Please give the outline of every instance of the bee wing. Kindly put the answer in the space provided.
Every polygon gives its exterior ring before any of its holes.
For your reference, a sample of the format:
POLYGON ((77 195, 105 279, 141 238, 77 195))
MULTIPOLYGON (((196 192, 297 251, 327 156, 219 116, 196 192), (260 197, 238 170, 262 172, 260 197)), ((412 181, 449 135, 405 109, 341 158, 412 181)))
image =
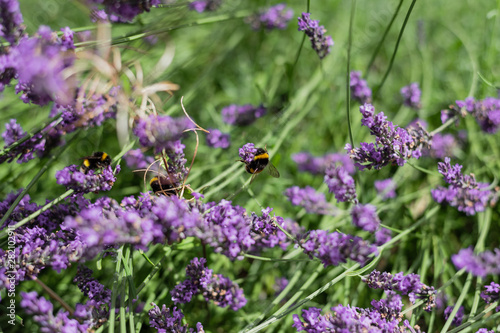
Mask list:
POLYGON ((274 165, 270 162, 269 163, 266 169, 269 174, 273 177, 275 178, 279 178, 280 176, 279 172, 278 171, 274 165))

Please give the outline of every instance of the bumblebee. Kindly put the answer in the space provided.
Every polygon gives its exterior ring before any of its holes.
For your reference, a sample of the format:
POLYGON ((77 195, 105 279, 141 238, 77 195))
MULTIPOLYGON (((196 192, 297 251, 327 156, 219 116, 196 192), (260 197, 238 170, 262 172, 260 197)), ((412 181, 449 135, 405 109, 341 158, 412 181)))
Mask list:
POLYGON ((249 173, 253 175, 260 173, 265 169, 271 176, 275 178, 279 178, 280 176, 279 172, 269 160, 269 155, 266 148, 257 148, 257 152, 256 152, 253 160, 249 164, 243 160, 238 161, 245 163, 245 170, 249 173))
POLYGON ((154 176, 150 181, 150 185, 152 190, 156 195, 160 195, 162 194, 167 196, 176 195, 175 187, 176 189, 176 187, 168 177, 162 176, 154 176))
POLYGON ((87 173, 91 170, 99 170, 108 167, 111 163, 111 158, 107 153, 103 152, 95 152, 90 156, 84 157, 83 160, 83 164, 80 169, 80 171, 86 174, 87 173))

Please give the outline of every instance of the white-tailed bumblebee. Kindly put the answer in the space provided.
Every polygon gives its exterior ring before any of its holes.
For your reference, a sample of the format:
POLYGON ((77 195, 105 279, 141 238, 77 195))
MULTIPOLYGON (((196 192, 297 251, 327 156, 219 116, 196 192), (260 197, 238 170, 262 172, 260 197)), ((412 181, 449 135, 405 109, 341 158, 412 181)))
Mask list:
POLYGON ((84 157, 83 160, 83 164, 80 169, 80 171, 86 174, 87 173, 91 170, 99 170, 108 167, 111 163, 111 158, 107 153, 103 152, 95 152, 90 156, 84 157))
POLYGON ((257 148, 257 152, 256 152, 253 160, 249 164, 243 160, 238 161, 245 163, 245 169, 249 174, 255 175, 265 170, 274 178, 279 178, 280 176, 279 172, 269 160, 269 155, 266 148, 257 148))
POLYGON ((150 185, 152 190, 156 195, 160 195, 162 194, 167 196, 176 195, 176 187, 174 183, 167 177, 160 175, 161 176, 156 176, 151 179, 150 181, 150 185))

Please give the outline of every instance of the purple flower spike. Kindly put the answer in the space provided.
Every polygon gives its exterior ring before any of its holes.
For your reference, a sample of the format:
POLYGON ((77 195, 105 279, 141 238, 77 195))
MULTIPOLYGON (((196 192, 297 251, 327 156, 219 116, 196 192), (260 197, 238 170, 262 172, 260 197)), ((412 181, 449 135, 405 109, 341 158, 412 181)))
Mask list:
MULTIPOLYGON (((464 307, 462 306, 460 306, 458 311, 453 319, 451 324, 455 326, 458 326, 462 324, 464 313, 464 307)), ((445 309, 444 314, 444 316, 447 321, 449 317, 452 312, 454 307, 453 306, 449 306, 445 309)))
POLYGON ((243 147, 239 149, 239 155, 242 160, 246 163, 251 163, 254 159, 255 155, 257 152, 257 147, 256 149, 253 143, 248 143, 243 146, 243 147))
MULTIPOLYGON (((35 154, 42 154, 45 150, 45 142, 46 142, 41 133, 38 133, 12 150, 10 150, 8 154, 0 157, 0 164, 6 161, 10 163, 17 158, 17 163, 24 163, 35 158, 35 154)), ((4 149, 26 136, 27 134, 17 122, 16 119, 12 119, 7 123, 5 124, 6 130, 2 135, 5 142, 4 149)))
POLYGON ((469 97, 462 101, 460 100, 456 100, 456 105, 450 105, 449 109, 441 110, 441 119, 443 123, 455 116, 460 117, 464 117, 471 114, 476 120, 484 132, 491 134, 496 133, 500 127, 500 99, 492 97, 488 97, 482 100, 476 100, 472 97, 469 97))
POLYGON ((221 5, 222 4, 222 0, 199 0, 197 1, 193 1, 189 3, 189 8, 190 10, 194 10, 200 13, 207 11, 214 11, 218 9, 221 5))
POLYGON ((247 22, 251 25, 252 29, 256 30, 263 29, 271 30, 274 29, 278 29, 282 30, 286 28, 288 23, 293 16, 293 10, 286 7, 286 4, 282 3, 277 5, 269 7, 266 11, 262 11, 261 13, 249 18, 247 22))
POLYGON ((395 191, 397 184, 391 179, 393 178, 389 178, 384 180, 374 182, 374 186, 378 193, 382 198, 384 200, 385 200, 396 197, 396 193, 395 191))
POLYGON ((71 165, 57 172, 55 176, 58 184, 65 186, 68 189, 72 189, 76 192, 80 192, 84 193, 104 191, 109 191, 116 181, 116 176, 120 171, 120 167, 118 164, 116 168, 116 173, 114 173, 111 166, 105 167, 100 173, 96 173, 93 169, 86 173, 80 171, 80 166, 75 165, 71 165))
POLYGON ((172 311, 163 304, 161 310, 155 303, 151 303, 152 307, 148 313, 150 321, 150 326, 158 330, 158 332, 189 332, 204 333, 201 323, 197 323, 196 330, 190 329, 188 324, 183 325, 182 321, 184 317, 183 313, 175 307, 173 307, 172 311))
POLYGON ((334 194, 338 202, 344 202, 348 201, 356 204, 358 202, 356 193, 354 180, 347 172, 342 166, 335 167, 334 165, 330 165, 326 170, 326 174, 324 178, 324 182, 328 185, 329 191, 334 194))
POLYGON ((22 26, 23 20, 22 14, 21 14, 18 1, 16 0, 0 0, 0 37, 4 39, 12 45, 16 43, 22 35, 24 31, 24 27, 22 26))
POLYGON ((139 142, 142 146, 147 148, 154 147, 156 152, 159 152, 163 149, 168 149, 173 142, 180 139, 184 130, 188 129, 191 123, 188 119, 184 117, 175 119, 169 116, 162 116, 150 115, 147 117, 138 119, 133 131, 135 135, 139 138, 139 142))
POLYGON ((356 169, 353 163, 348 154, 343 153, 337 153, 327 154, 323 156, 313 156, 308 152, 300 152, 291 156, 298 167, 299 171, 305 171, 314 174, 324 174, 326 170, 329 166, 333 164, 338 165, 342 165, 347 172, 352 175, 355 173, 356 169))
POLYGON ((372 92, 368 85, 366 80, 362 79, 362 75, 360 71, 352 71, 350 74, 350 82, 351 98, 356 101, 362 104, 371 103, 372 92))
MULTIPOLYGON (((496 282, 491 282, 491 284, 485 286, 485 290, 480 295, 483 300, 488 304, 499 301, 500 299, 500 284, 494 283, 496 282)), ((496 307, 495 311, 498 312, 500 311, 500 305, 496 307)))
POLYGON ((354 225, 365 230, 373 233, 379 228, 380 224, 380 220, 376 212, 376 207, 372 205, 368 204, 364 205, 358 204, 352 208, 351 213, 354 225))
POLYGON ((316 192, 316 190, 309 186, 302 188, 295 186, 287 189, 284 193, 293 205, 298 206, 304 207, 308 213, 318 214, 323 215, 334 215, 336 211, 335 207, 331 205, 327 202, 323 193, 316 192))
POLYGON ((313 50, 315 50, 321 60, 322 59, 331 52, 331 47, 335 44, 331 36, 325 36, 326 30, 323 26, 319 26, 319 21, 310 19, 310 13, 302 13, 301 17, 298 18, 298 31, 304 31, 309 38, 310 39, 313 50))
POLYGON ((404 101, 404 105, 414 109, 418 111, 421 107, 421 103, 420 101, 421 95, 421 91, 419 87, 418 83, 411 83, 411 84, 402 88, 400 92, 403 97, 404 101))
POLYGON ((471 247, 466 249, 461 249, 459 253, 452 256, 452 261, 456 268, 459 269, 465 268, 467 272, 480 277, 484 278, 488 275, 500 275, 500 267, 498 264, 500 261, 500 250, 498 247, 492 251, 486 251, 475 255, 471 247))
POLYGON ((235 104, 232 104, 222 109, 221 113, 222 115, 222 120, 226 123, 231 125, 244 126, 249 125, 253 123, 259 118, 266 114, 267 110, 263 105, 255 106, 248 104, 240 106, 235 104))
POLYGON ((220 130, 216 129, 208 129, 210 133, 208 133, 206 137, 206 141, 208 146, 214 148, 221 148, 225 149, 229 147, 230 145, 230 135, 226 133, 222 133, 220 130))
POLYGON ((108 20, 114 22, 130 22, 138 15, 144 12, 149 12, 151 8, 160 4, 162 0, 136 1, 109 0, 105 1, 101 0, 87 0, 88 5, 92 7, 92 19, 95 21, 102 21, 108 20), (105 7, 99 10, 103 6, 105 7))

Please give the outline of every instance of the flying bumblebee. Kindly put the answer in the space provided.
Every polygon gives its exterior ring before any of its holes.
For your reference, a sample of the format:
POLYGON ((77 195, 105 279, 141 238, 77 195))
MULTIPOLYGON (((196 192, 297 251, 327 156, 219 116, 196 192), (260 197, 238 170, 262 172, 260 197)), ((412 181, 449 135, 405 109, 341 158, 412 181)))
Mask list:
POLYGON ((280 176, 279 172, 269 160, 269 155, 266 148, 257 148, 257 152, 256 152, 253 160, 249 164, 243 160, 237 160, 244 163, 245 163, 245 170, 249 173, 253 175, 254 178, 256 174, 263 172, 261 171, 266 170, 270 175, 275 178, 279 178, 280 176))
POLYGON ((111 158, 107 153, 103 152, 96 152, 89 156, 83 157, 83 164, 80 169, 80 171, 86 174, 91 170, 99 170, 108 167, 111 163, 111 158))

